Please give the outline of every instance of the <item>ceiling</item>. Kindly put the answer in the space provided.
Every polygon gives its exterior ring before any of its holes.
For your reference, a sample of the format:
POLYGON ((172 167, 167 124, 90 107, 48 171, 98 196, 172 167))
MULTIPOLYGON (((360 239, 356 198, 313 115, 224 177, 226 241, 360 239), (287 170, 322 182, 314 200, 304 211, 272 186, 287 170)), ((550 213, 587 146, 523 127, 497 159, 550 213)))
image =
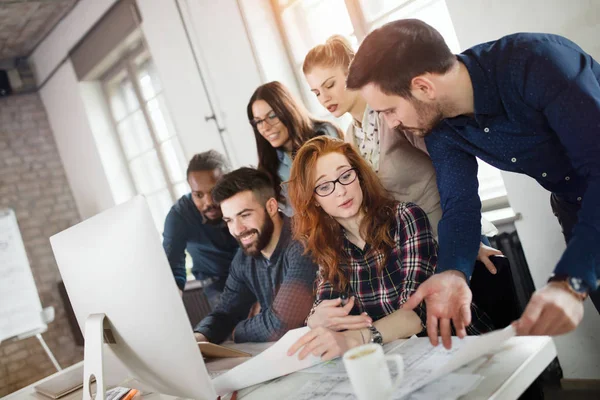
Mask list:
POLYGON ((35 47, 66 14, 71 10, 78 0, 0 0, 0 60, 29 56, 35 47))

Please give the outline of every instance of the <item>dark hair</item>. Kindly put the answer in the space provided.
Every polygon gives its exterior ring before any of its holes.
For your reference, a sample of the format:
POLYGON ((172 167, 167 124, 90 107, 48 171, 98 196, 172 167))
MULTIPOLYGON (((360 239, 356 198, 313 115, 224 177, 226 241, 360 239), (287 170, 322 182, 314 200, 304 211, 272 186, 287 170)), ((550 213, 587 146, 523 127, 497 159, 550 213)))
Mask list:
POLYGON ((186 173, 187 178, 191 172, 206 171, 212 171, 218 169, 223 172, 227 172, 228 168, 228 164, 224 157, 221 154, 214 150, 210 150, 205 152, 199 153, 194 155, 190 161, 186 173))
POLYGON ((442 74, 448 71, 456 61, 456 57, 450 50, 439 32, 424 22, 416 19, 404 19, 388 23, 370 33, 363 41, 350 65, 346 85, 347 89, 358 90, 370 83, 374 84, 379 87, 381 91, 389 95, 397 95, 407 98, 411 98, 411 80, 417 76, 427 73, 435 73, 442 74))
MULTIPOLYGON (((249 122, 254 119, 252 105, 258 100, 264 100, 273 110, 283 125, 287 128, 289 136, 293 144, 292 155, 308 140, 318 134, 315 130, 315 125, 321 123, 329 123, 312 117, 301 103, 296 101, 288 89, 278 81, 273 81, 258 87, 250 98, 247 107, 247 115, 249 122)), ((273 181, 278 199, 284 201, 280 196, 281 189, 280 185, 282 181, 278 174, 279 162, 275 148, 260 134, 257 128, 253 126, 254 133, 257 146, 259 164, 258 168, 267 172, 273 181)), ((335 127, 339 137, 343 137, 339 128, 335 127)))
POLYGON ((248 191, 252 191, 258 201, 264 204, 271 198, 275 198, 276 194, 273 183, 268 174, 263 171, 258 170, 254 168, 243 167, 226 174, 220 178, 211 193, 213 201, 218 204, 227 199, 228 199, 241 192, 248 191))

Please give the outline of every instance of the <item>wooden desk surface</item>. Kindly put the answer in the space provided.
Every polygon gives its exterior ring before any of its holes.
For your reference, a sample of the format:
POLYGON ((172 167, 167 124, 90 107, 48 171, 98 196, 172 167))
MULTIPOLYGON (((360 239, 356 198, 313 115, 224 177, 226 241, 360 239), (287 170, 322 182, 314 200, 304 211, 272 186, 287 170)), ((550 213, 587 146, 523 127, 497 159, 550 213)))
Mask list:
MULTIPOLYGON (((515 337, 508 340, 506 344, 492 355, 479 358, 456 372, 475 373, 484 376, 483 381, 472 391, 461 399, 463 400, 490 399, 498 400, 517 399, 556 356, 556 349, 550 337, 515 337)), ((249 400, 271 398, 284 398, 296 391, 315 375, 299 372, 262 384, 247 388, 239 392, 238 399, 244 399, 249 400)), ((5 397, 4 400, 17 400, 48 399, 35 393, 34 386, 57 375, 57 373, 5 397)), ((110 358, 106 360, 105 370, 109 376, 113 367, 118 370, 122 366, 117 366, 118 360, 110 358)), ((174 399, 174 397, 157 394, 144 396, 144 399, 174 399)), ((79 363, 67 369, 72 369, 83 363, 79 363)), ((81 398, 81 392, 79 396, 70 398, 81 398)))

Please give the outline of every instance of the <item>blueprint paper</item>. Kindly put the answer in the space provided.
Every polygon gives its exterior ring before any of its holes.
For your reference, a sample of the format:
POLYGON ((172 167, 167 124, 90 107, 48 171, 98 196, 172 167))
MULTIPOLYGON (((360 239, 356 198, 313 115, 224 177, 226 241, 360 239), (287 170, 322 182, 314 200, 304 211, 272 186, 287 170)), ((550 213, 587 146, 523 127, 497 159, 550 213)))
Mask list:
POLYGON ((281 376, 307 368, 322 362, 320 357, 309 355, 303 360, 298 359, 299 351, 292 356, 287 356, 287 352, 292 345, 301 337, 311 330, 306 327, 288 331, 282 338, 267 349, 249 360, 225 373, 214 378, 213 382, 216 392, 222 395, 231 392, 276 378, 281 376))

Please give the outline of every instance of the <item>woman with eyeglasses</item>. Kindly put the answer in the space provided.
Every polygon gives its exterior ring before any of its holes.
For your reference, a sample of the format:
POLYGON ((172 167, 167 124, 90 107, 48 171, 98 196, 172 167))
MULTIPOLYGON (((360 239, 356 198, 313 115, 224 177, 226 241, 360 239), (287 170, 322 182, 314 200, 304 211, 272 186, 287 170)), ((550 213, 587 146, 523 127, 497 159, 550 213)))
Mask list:
MULTIPOLYGON (((420 333, 426 325, 426 314, 423 303, 414 311, 401 310, 402 306, 419 285, 435 272, 437 260, 437 249, 430 223, 425 212, 415 204, 395 201, 386 191, 370 166, 351 145, 340 140, 322 137, 310 140, 299 150, 292 165, 289 187, 290 201, 296 212, 293 218, 294 239, 301 241, 319 266, 315 304, 306 322, 312 329, 290 348, 288 354, 292 355, 302 348, 299 355, 301 359, 310 354, 327 359, 335 358, 351 348, 369 342, 383 343, 420 333), (350 300, 344 305, 343 298, 350 300)), ((472 323, 467 329, 467 334, 477 334, 494 329, 487 315, 472 306, 472 323)), ((449 323, 441 325, 443 329, 451 329, 449 323)))
MULTIPOLYGON (((358 91, 346 90, 345 83, 349 66, 354 56, 354 52, 349 42, 343 36, 333 35, 323 44, 315 47, 308 52, 303 63, 303 72, 311 90, 323 106, 334 116, 338 118, 348 113, 352 116, 353 120, 345 135, 345 140, 355 146, 360 154, 377 174, 383 185, 398 201, 412 202, 420 206, 427 214, 436 238, 438 224, 442 216, 442 212, 434 167, 425 145, 424 138, 418 137, 410 133, 388 127, 383 117, 369 107, 358 91)), ((488 239, 483 234, 477 259, 483 263, 490 272, 496 273, 496 269, 489 257, 493 255, 502 255, 500 251, 490 247, 488 239)), ((495 231, 493 225, 485 220, 481 221, 490 228, 484 231, 495 231)))
POLYGON ((292 160, 297 150, 308 140, 316 136, 325 135, 336 137, 343 137, 340 129, 329 122, 313 118, 301 103, 297 102, 287 88, 277 80, 258 87, 253 94, 247 106, 247 114, 254 131, 257 147, 259 163, 258 167, 269 173, 274 181, 283 212, 290 217, 293 213, 292 209, 289 204, 286 187, 281 184, 289 179, 292 160))

